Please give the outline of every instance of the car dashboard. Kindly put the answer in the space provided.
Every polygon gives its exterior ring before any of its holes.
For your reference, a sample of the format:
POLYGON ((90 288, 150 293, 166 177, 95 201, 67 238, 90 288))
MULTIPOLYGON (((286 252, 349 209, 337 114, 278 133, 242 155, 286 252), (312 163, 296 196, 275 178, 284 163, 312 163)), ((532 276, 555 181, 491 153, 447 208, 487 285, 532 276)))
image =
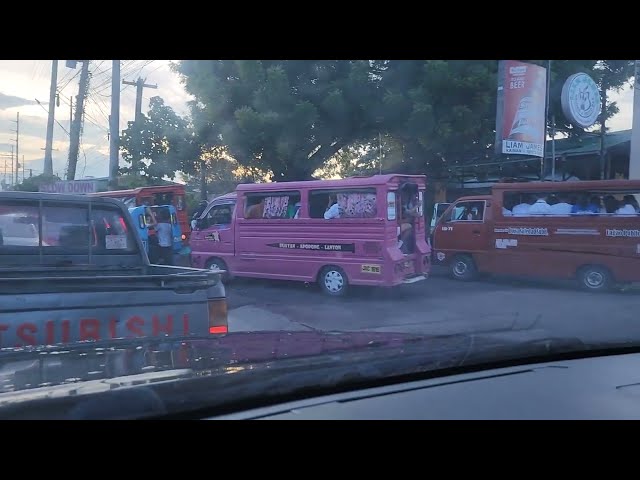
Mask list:
POLYGON ((446 419, 474 420, 519 419, 539 420, 568 419, 640 419, 640 354, 633 353, 558 361, 480 371, 330 395, 207 418, 216 420, 251 419, 296 420, 366 420, 375 419, 413 420, 446 419))

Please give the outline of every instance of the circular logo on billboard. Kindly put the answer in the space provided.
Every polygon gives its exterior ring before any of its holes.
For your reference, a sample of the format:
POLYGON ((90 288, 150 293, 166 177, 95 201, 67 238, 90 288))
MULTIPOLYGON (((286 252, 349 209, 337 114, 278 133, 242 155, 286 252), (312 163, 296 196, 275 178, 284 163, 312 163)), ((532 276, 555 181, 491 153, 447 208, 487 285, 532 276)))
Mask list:
POLYGON ((601 100, 598 86, 590 76, 584 73, 578 73, 569 77, 566 81, 562 89, 561 98, 561 103, 564 114, 571 123, 578 127, 587 128, 593 125, 597 120, 600 113, 601 100))

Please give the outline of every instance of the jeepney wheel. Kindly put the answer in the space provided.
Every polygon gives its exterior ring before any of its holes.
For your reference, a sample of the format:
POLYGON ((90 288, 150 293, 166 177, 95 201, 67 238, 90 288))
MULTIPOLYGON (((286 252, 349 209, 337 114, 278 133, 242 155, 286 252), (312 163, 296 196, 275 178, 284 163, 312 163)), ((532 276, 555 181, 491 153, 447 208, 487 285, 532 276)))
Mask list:
POLYGON ((469 281, 475 279, 478 274, 475 264, 472 257, 468 255, 456 255, 451 262, 450 270, 453 278, 463 281, 469 281))
POLYGON ((348 280, 346 274, 341 268, 334 266, 326 266, 321 271, 318 280, 318 282, 322 290, 327 294, 333 296, 342 296, 346 293, 348 286, 348 280))
POLYGON ((221 259, 217 257, 213 257, 206 262, 205 268, 212 270, 225 270, 225 272, 222 276, 222 282, 225 283, 230 282, 231 276, 226 263, 221 259))
POLYGON ((581 288, 584 290, 594 292, 606 291, 610 289, 613 283, 612 277, 610 273, 606 268, 596 265, 588 265, 579 269, 577 277, 581 288))

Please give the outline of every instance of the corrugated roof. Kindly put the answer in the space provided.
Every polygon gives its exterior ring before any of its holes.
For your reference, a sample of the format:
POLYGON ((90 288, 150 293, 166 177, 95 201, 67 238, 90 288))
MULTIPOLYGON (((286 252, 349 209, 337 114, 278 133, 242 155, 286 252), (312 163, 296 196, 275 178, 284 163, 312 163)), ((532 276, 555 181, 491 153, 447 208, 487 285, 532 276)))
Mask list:
MULTIPOLYGON (((557 139, 555 142, 555 152, 556 156, 573 156, 595 154, 600 153, 600 138, 598 134, 593 135, 589 135, 576 139, 557 139)), ((605 134, 605 148, 608 149, 631 141, 631 129, 612 132, 605 134)), ((550 158, 551 154, 552 143, 550 140, 546 142, 546 156, 550 158)))

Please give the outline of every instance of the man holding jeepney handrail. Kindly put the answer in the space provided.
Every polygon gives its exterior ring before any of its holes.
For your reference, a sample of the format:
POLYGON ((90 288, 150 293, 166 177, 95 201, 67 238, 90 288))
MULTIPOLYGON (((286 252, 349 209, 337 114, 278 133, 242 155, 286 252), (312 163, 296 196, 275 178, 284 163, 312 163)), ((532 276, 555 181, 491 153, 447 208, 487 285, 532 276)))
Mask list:
POLYGON ((411 252, 413 248, 412 242, 415 218, 420 216, 417 193, 402 192, 401 197, 402 213, 400 229, 400 238, 399 247, 403 253, 407 254, 411 252))

